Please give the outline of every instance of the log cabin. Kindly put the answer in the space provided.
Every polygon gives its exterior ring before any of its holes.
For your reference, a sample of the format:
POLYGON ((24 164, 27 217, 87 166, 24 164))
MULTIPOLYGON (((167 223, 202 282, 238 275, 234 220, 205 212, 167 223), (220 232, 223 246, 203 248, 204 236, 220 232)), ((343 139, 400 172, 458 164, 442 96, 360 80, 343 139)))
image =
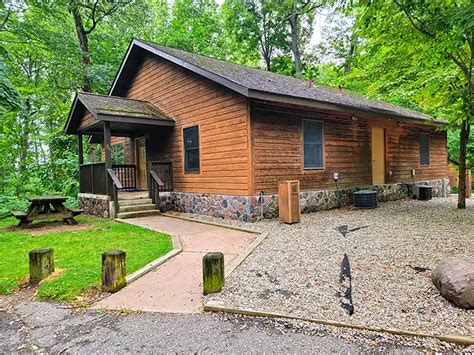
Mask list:
POLYGON ((440 129, 444 122, 419 112, 378 101, 370 100, 341 88, 335 88, 134 39, 128 49, 108 95, 77 93, 72 104, 65 128, 65 133, 78 135, 80 182, 79 205, 89 213, 104 216, 126 218, 172 210, 246 221, 275 217, 278 212, 278 182, 288 180, 299 180, 301 189, 300 200, 302 213, 338 207, 351 203, 353 190, 365 188, 377 189, 379 201, 407 198, 412 184, 431 184, 435 196, 447 196, 449 190, 446 132, 440 129), (98 163, 84 163, 83 140, 86 136, 90 142, 102 144, 102 161, 98 163))

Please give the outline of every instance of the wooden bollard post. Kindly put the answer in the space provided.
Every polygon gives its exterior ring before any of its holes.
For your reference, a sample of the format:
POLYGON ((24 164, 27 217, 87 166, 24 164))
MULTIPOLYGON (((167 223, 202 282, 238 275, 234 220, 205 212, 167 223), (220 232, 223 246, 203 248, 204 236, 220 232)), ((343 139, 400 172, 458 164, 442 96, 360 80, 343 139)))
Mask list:
POLYGON ((54 272, 54 248, 42 248, 40 249, 34 249, 29 252, 29 263, 30 283, 36 283, 42 280, 47 277, 54 272))
POLYGON ((202 264, 203 270, 203 291, 204 295, 219 292, 221 291, 224 284, 224 257, 223 253, 219 252, 210 252, 203 256, 203 260, 202 264))
POLYGON ((116 292, 126 286, 126 255, 125 251, 121 250, 111 250, 103 253, 102 256, 102 291, 107 292, 116 292))

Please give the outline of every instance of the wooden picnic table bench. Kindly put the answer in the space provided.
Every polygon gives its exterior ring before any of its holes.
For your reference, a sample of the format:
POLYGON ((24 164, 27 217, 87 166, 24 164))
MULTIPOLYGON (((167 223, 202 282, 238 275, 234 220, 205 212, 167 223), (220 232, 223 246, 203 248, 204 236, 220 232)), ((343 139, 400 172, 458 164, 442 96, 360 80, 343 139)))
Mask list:
POLYGON ((20 220, 18 226, 21 228, 32 223, 34 221, 53 219, 63 219, 68 224, 73 225, 77 223, 73 217, 81 214, 83 210, 64 206, 64 203, 67 199, 67 197, 61 196, 39 196, 28 198, 30 205, 27 212, 19 211, 12 211, 11 214, 20 220))

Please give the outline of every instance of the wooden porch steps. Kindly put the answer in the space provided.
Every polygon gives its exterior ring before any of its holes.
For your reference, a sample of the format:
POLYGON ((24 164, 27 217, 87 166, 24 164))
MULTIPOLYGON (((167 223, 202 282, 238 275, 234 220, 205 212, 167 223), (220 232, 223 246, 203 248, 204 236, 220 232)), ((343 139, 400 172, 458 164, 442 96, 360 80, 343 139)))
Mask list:
POLYGON ((129 212, 144 211, 155 210, 155 205, 151 203, 147 204, 142 204, 130 205, 120 206, 119 208, 119 212, 129 212))
POLYGON ((119 196, 119 206, 122 207, 128 206, 139 205, 152 204, 152 202, 151 198, 145 198, 129 199, 125 199, 121 200, 119 196))
POLYGON ((156 210, 156 208, 151 199, 144 195, 134 198, 132 194, 128 194, 127 198, 119 199, 118 203, 119 207, 117 218, 123 219, 132 218, 147 217, 149 216, 160 215, 160 211, 156 210))
POLYGON ((147 211, 143 211, 123 212, 119 212, 117 216, 117 218, 121 219, 136 218, 142 217, 157 216, 161 215, 161 212, 157 210, 145 210, 147 211))

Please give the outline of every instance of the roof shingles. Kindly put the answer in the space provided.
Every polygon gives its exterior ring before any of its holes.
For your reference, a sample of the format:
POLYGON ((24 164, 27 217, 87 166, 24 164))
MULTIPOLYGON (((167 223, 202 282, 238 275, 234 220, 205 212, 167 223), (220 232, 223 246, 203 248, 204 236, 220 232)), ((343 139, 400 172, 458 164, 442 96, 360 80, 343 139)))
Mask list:
POLYGON ((135 40, 135 43, 142 43, 168 55, 197 67, 247 89, 267 93, 311 100, 343 106, 356 109, 394 115, 417 120, 428 121, 432 120, 442 124, 442 120, 434 119, 430 116, 417 111, 394 105, 382 101, 370 100, 361 95, 344 90, 342 92, 336 88, 331 87, 319 84, 308 85, 308 82, 292 77, 233 63, 223 61, 213 58, 191 53, 145 41, 135 40))
POLYGON ((97 114, 130 117, 145 118, 165 120, 170 120, 159 108, 147 101, 136 100, 113 96, 107 96, 90 93, 81 93, 83 92, 77 94, 79 99, 86 107, 90 112, 96 116, 97 114))

